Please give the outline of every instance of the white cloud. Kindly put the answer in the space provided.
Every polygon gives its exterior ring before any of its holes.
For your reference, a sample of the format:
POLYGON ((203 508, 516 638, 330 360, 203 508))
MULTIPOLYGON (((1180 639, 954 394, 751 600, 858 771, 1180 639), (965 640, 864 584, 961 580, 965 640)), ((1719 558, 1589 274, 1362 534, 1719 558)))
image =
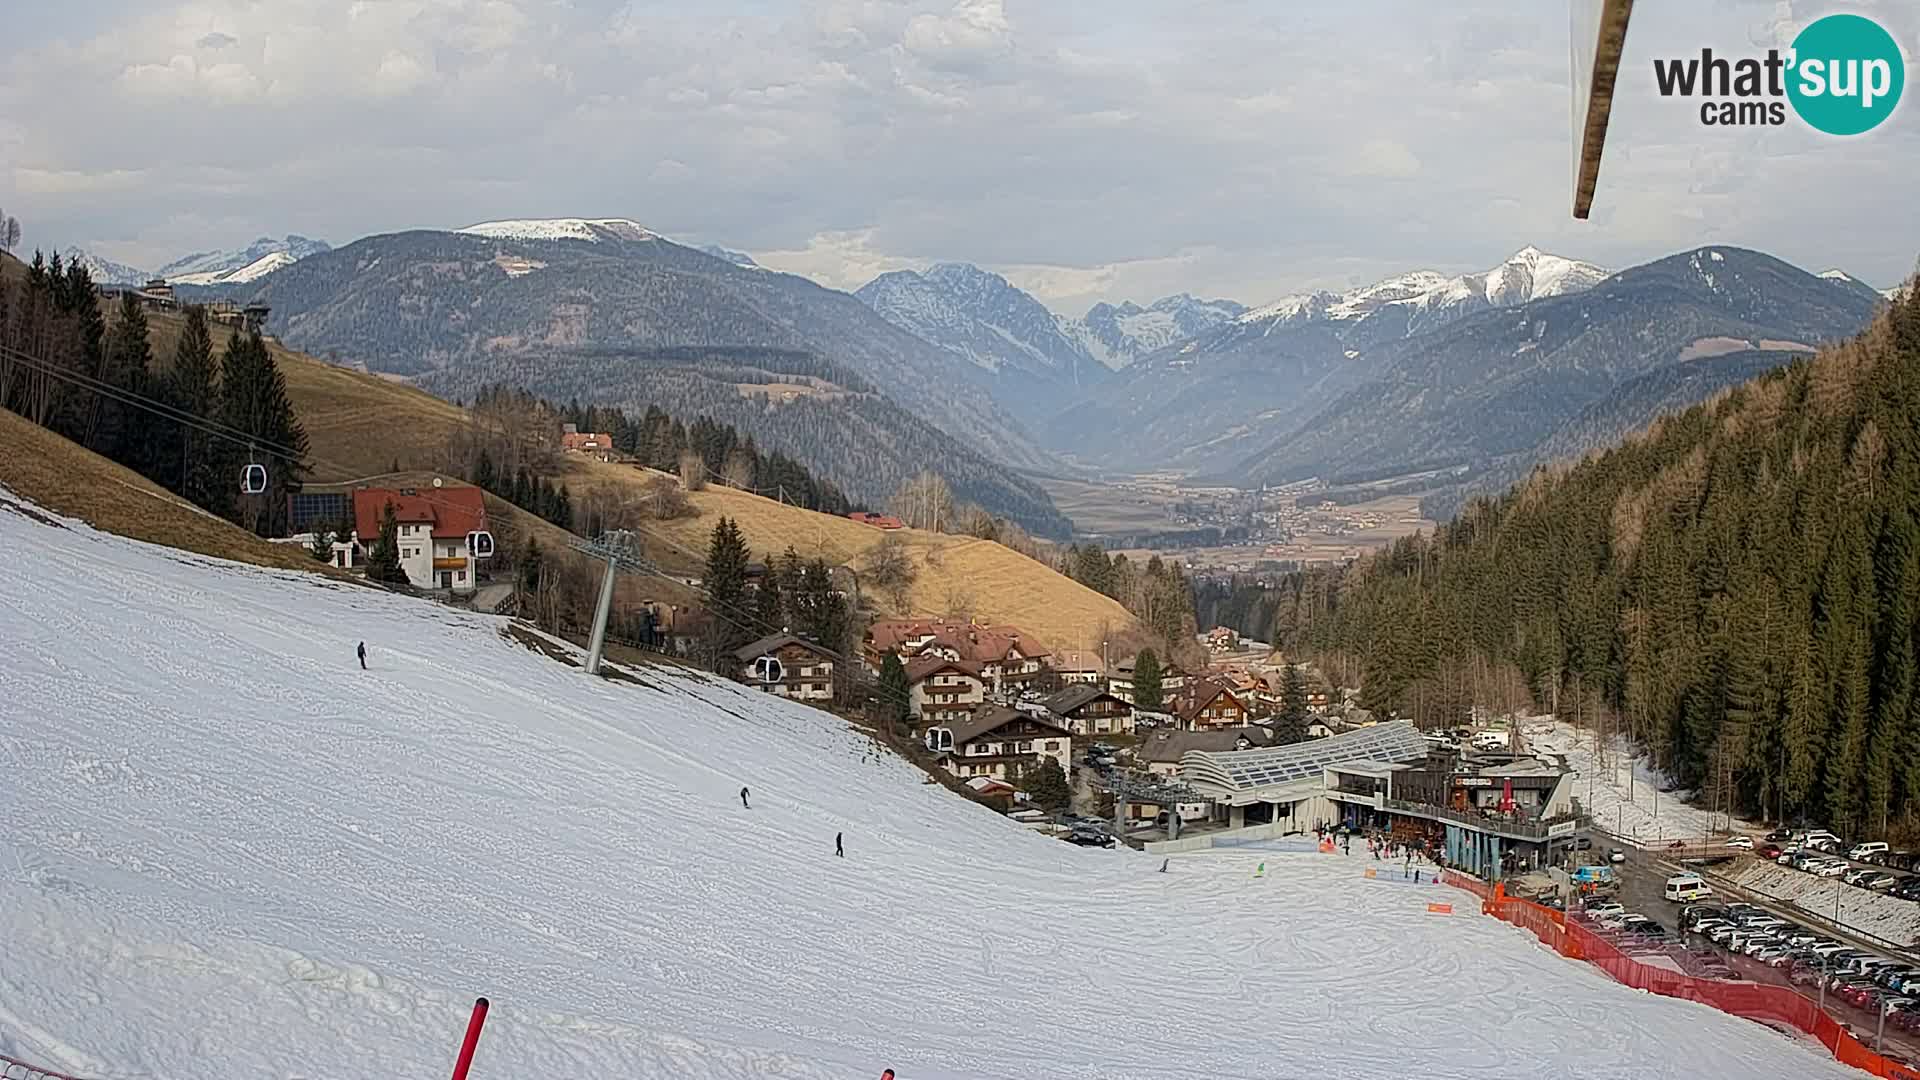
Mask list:
MULTIPOLYGON (((1620 266, 1702 242, 1743 242, 1813 266, 1840 265, 1870 281, 1901 277, 1920 242, 1897 208, 1920 151, 1920 128, 1900 120, 1856 141, 1823 140, 1791 126, 1762 133, 1711 131, 1652 91, 1648 59, 1775 32, 1774 0, 1655 6, 1637 10, 1593 223, 1571 221, 1564 9, 1504 3, 1264 6, 1233 0, 740 0, 629 0, 617 9, 578 0, 145 0, 108 19, 47 14, 41 37, 15 37, 0 74, 0 199, 35 235, 120 240, 125 261, 158 264, 180 253, 295 231, 343 242, 370 232, 530 215, 626 214, 664 232, 715 241, 838 286, 855 287, 879 271, 957 258, 992 266, 1073 311, 1107 294, 1143 301, 1179 290, 1260 302, 1293 290, 1417 266, 1481 269, 1528 242, 1620 266), (195 123, 154 123, 160 109, 195 123)), ((1860 2, 1910 42, 1920 30, 1920 5, 1860 2)))

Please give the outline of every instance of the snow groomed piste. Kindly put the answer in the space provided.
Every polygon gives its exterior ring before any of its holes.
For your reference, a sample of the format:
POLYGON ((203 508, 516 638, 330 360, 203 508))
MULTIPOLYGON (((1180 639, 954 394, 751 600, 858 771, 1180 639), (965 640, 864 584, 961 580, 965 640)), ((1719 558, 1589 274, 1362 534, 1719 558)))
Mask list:
POLYGON ((647 668, 643 686, 592 679, 501 637, 502 622, 310 577, 223 563, 12 513, 0 507, 0 958, 0 1053, 84 1077, 447 1075, 476 995, 493 1002, 472 1075, 869 1078, 892 1066, 901 1078, 1391 1077, 1859 1077, 1821 1052, 1705 1006, 1634 992, 1461 905, 1453 916, 1427 910, 1448 888, 1387 887, 1365 880, 1357 857, 1256 849, 1160 859, 1057 843, 953 797, 831 716, 724 683, 647 668), (371 671, 359 671, 353 646, 364 639, 371 671))

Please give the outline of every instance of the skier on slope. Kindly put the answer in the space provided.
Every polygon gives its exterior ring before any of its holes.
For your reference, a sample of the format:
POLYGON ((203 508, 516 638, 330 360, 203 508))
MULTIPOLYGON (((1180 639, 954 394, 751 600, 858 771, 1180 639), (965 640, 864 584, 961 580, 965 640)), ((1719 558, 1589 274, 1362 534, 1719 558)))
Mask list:
POLYGON ((357 655, 360 665, 363 670, 367 670, 366 655, 366 648, 363 640, 357 645, 357 655))
POLYGON ((740 797, 743 807, 750 810, 749 799, 749 789, 744 785, 740 791, 740 797))

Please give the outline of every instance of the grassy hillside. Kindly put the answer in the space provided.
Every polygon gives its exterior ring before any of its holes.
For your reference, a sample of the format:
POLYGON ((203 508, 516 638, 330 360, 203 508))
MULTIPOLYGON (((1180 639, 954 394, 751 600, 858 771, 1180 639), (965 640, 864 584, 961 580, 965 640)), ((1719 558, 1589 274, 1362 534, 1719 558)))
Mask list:
MULTIPOLYGON (((269 338, 268 346, 286 379, 290 392, 309 437, 316 482, 338 482, 387 473, 396 460, 405 468, 424 468, 435 464, 450 433, 463 421, 465 413, 456 405, 406 385, 323 362, 289 349, 269 338)), ((150 312, 149 322, 157 368, 168 366, 185 319, 177 314, 150 312)), ((215 327, 216 351, 224 347, 227 331, 215 327)))
MULTIPOLYGON (((865 601, 881 614, 944 614, 966 608, 982 619, 1015 622, 1055 647, 1091 642, 1104 623, 1117 631, 1138 625, 1119 603, 999 544, 970 538, 901 530, 919 575, 903 608, 871 589, 862 590, 865 601)), ((396 459, 405 468, 429 467, 466 415, 459 407, 406 385, 332 365, 275 344, 269 343, 310 439, 317 483, 381 477, 396 459)), ((864 570, 868 552, 884 534, 867 526, 716 486, 691 497, 699 516, 649 527, 666 542, 649 543, 646 553, 662 566, 698 576, 711 530, 720 515, 737 518, 756 556, 792 546, 804 556, 864 570)), ((570 457, 560 481, 579 495, 606 486, 637 497, 655 472, 570 457)), ((518 548, 520 539, 535 538, 547 552, 565 547, 568 534, 498 499, 489 499, 490 516, 513 525, 505 531, 518 548)), ((183 320, 157 313, 152 318, 156 356, 169 357, 183 320)), ((687 603, 692 593, 664 583, 648 590, 665 603, 687 603)))
POLYGON ((173 548, 261 566, 329 574, 337 573, 314 560, 302 546, 269 543, 222 519, 213 516, 137 474, 11 412, 0 409, 0 485, 46 509, 86 521, 98 529, 173 548))
MULTIPOLYGON (((983 620, 1013 622, 1054 647, 1070 647, 1094 641, 1103 623, 1115 631, 1137 627, 1136 619, 1117 602, 995 542, 909 529, 898 530, 918 574, 903 607, 876 589, 863 586, 863 599, 881 613, 930 615, 966 611, 983 620)), ((820 514, 733 489, 713 486, 689 496, 699 516, 650 526, 680 547, 657 555, 664 563, 698 572, 714 523, 722 516, 736 519, 756 557, 791 546, 803 556, 866 571, 872 550, 888 533, 843 518, 820 514)), ((579 492, 606 485, 639 485, 655 473, 625 465, 575 460, 565 481, 579 492)))

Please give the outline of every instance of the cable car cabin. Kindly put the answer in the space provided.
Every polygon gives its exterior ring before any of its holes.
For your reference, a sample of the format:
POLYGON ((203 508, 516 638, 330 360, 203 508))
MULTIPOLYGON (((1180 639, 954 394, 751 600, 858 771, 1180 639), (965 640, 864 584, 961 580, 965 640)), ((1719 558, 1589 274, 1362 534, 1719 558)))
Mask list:
POLYGON ((489 531, 483 531, 470 532, 467 537, 467 546, 470 557, 477 560, 491 558, 495 553, 495 542, 489 531))
POLYGON ((240 479, 240 489, 242 494, 253 495, 264 493, 268 485, 268 475, 265 465, 253 463, 243 467, 240 479))

